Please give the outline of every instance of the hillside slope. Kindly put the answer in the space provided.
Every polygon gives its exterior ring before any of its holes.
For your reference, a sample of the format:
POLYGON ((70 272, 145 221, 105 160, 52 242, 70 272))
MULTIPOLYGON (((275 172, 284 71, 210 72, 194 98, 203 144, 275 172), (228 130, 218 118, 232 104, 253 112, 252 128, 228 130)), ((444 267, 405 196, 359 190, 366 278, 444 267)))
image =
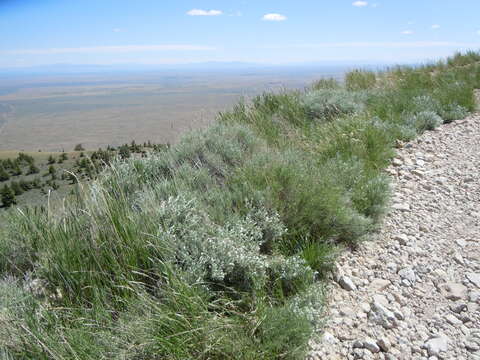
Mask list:
POLYGON ((480 201, 480 185, 478 181, 480 170, 480 114, 476 113, 464 120, 445 125, 432 132, 427 132, 398 151, 394 163, 388 170, 394 178, 393 209, 385 219, 385 224, 375 241, 362 244, 357 251, 344 253, 339 260, 336 278, 340 285, 351 281, 355 286, 355 290, 339 285, 333 287, 329 295, 330 310, 324 340, 314 358, 323 359, 411 359, 434 356, 443 359, 480 359, 480 215, 478 205, 480 201))
POLYGON ((464 118, 475 109, 474 89, 480 87, 480 55, 473 52, 452 57, 446 62, 418 67, 399 67, 383 73, 352 71, 343 85, 332 79, 322 79, 304 91, 258 95, 250 104, 240 103, 229 112, 219 114, 217 122, 208 129, 187 134, 180 143, 146 158, 115 162, 91 184, 78 186, 76 194, 56 208, 12 211, 7 226, 0 229, 0 321, 0 347, 5 358, 46 359, 304 359, 309 342, 324 322, 324 292, 337 253, 374 236, 388 207, 390 188, 386 169, 395 154, 395 145, 412 139, 443 124, 464 118))

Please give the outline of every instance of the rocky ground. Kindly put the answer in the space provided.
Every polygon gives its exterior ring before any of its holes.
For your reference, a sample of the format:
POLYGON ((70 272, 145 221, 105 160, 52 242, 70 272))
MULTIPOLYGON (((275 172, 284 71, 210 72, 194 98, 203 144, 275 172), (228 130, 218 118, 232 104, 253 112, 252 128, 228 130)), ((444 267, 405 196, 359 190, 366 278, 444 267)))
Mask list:
POLYGON ((321 341, 313 344, 309 359, 457 359, 480 360, 480 113, 463 120, 445 125, 400 148, 388 172, 394 177, 392 210, 386 219, 382 230, 375 241, 363 243, 357 250, 345 252, 339 260, 329 299, 330 315, 321 341))

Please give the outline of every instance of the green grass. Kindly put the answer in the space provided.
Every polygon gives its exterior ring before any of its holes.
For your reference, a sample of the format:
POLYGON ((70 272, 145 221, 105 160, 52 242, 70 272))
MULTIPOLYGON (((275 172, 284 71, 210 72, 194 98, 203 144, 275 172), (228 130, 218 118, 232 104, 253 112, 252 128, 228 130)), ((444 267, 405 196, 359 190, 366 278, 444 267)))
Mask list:
POLYGON ((6 358, 49 359, 303 359, 308 349, 307 342, 322 325, 324 306, 324 282, 339 250, 368 239, 379 226, 389 204, 389 182, 384 172, 393 156, 396 140, 407 140, 442 123, 461 118, 475 109, 473 89, 480 86, 480 67, 471 53, 443 63, 414 68, 400 67, 381 73, 351 72, 344 86, 332 80, 319 81, 304 92, 265 94, 218 115, 218 121, 207 129, 187 134, 181 142, 148 158, 115 162, 94 183, 78 187, 76 195, 54 209, 10 211, 7 225, 0 234, 0 269, 3 279, 0 285, 0 315, 6 325, 0 332, 0 345, 6 358))

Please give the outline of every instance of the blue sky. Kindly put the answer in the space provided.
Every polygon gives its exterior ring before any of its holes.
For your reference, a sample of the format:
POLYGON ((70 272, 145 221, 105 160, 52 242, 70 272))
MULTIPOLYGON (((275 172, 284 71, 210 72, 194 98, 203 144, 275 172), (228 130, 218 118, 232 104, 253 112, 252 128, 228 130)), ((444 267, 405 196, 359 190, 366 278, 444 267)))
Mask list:
POLYGON ((456 50, 480 49, 480 0, 375 0, 371 1, 337 0, 243 0, 235 1, 165 0, 0 0, 0 67, 43 65, 60 63, 77 64, 154 64, 217 61, 236 61, 281 64, 289 63, 346 61, 351 62, 383 62, 394 63, 429 60, 449 55, 456 50))

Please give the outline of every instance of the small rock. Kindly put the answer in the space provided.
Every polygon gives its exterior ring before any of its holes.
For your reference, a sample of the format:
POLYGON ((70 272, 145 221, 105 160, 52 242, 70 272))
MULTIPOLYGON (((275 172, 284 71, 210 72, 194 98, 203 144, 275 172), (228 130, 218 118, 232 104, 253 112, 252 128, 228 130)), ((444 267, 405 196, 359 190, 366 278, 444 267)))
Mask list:
POLYGON ((402 279, 408 280, 409 282, 413 284, 416 280, 416 276, 415 273, 412 268, 402 268, 398 273, 402 279))
POLYGON ((391 344, 388 338, 386 337, 381 337, 381 338, 377 340, 377 344, 380 348, 382 351, 387 352, 390 350, 391 346, 391 344))
POLYGON ((448 323, 455 326, 455 325, 459 325, 463 323, 453 315, 452 314, 448 314, 445 318, 448 323))
POLYGON ((396 203, 392 205, 392 207, 394 210, 398 210, 401 211, 406 212, 410 211, 410 205, 407 203, 396 203))
POLYGON ((448 299, 454 301, 460 300, 466 296, 467 289, 463 284, 459 283, 448 282, 440 286, 440 292, 448 299))
POLYGON ((380 294, 376 294, 372 296, 372 301, 375 302, 376 302, 386 307, 390 306, 389 305, 389 301, 385 295, 380 294))
POLYGON ((361 305, 360 303, 360 308, 361 308, 363 312, 367 313, 370 312, 371 309, 370 304, 366 303, 362 303, 361 305))
POLYGON ((464 262, 463 257, 459 254, 455 254, 453 258, 459 265, 464 265, 464 262))
POLYGON ((352 346, 353 349, 363 348, 363 342, 360 340, 355 340, 355 341, 352 346))
POLYGON ((448 351, 448 347, 449 339, 444 335, 439 335, 436 337, 432 338, 425 343, 424 347, 427 351, 429 356, 438 356, 441 352, 445 352, 448 351))
POLYGON ((440 176, 435 178, 435 182, 440 185, 443 185, 448 183, 448 179, 445 177, 440 176))
POLYGON ((424 232, 425 232, 425 233, 429 231, 429 229, 424 225, 419 225, 419 231, 424 232))
POLYGON ((480 350, 480 346, 476 343, 475 342, 471 342, 467 340, 465 343, 465 347, 468 351, 473 352, 479 351, 480 350))
POLYGON ((477 352, 470 354, 469 358, 467 359, 470 360, 480 360, 480 351, 477 351, 477 352))
POLYGON ((425 177, 424 176, 424 173, 423 172, 416 169, 414 170, 412 170, 411 173, 421 178, 425 177))
POLYGON ((397 320, 394 314, 384 306, 378 302, 374 301, 371 306, 371 310, 369 314, 369 318, 374 322, 382 326, 386 329, 390 329, 398 326, 397 320))
POLYGON ((393 312, 395 317, 399 320, 404 320, 405 318, 402 312, 398 310, 396 310, 393 312))
POLYGON ((340 310, 339 312, 341 316, 354 317, 356 315, 354 311, 350 308, 346 307, 341 309, 340 310))
POLYGON ((402 245, 404 246, 408 244, 409 239, 407 235, 403 234, 399 234, 394 237, 394 240, 398 241, 400 245, 402 245))
POLYGON ((397 166, 401 166, 403 165, 403 161, 402 160, 398 158, 394 158, 392 162, 393 165, 399 167, 397 166))
POLYGON ((465 247, 467 243, 465 240, 461 239, 457 239, 456 241, 455 239, 456 244, 461 247, 465 247))
POLYGON ((348 277, 344 276, 341 276, 338 280, 339 285, 345 290, 349 291, 353 291, 357 289, 355 285, 352 280, 348 277))
POLYGON ((468 280, 478 288, 480 288, 480 273, 467 273, 466 276, 468 280))
POLYGON ((467 305, 463 303, 458 303, 456 304, 452 304, 450 307, 451 310, 455 313, 459 314, 467 310, 467 305))
POLYGON ((479 307, 479 304, 478 304, 474 302, 471 302, 467 304, 467 311, 471 313, 473 313, 477 311, 478 311, 479 307))
POLYGON ((370 284, 368 288, 369 291, 372 292, 380 292, 386 289, 391 283, 389 280, 381 279, 374 279, 370 284))
POLYGON ((478 291, 471 291, 469 295, 469 301, 472 302, 480 303, 480 292, 478 291))
POLYGON ((325 343, 332 344, 332 345, 338 343, 338 339, 332 334, 326 331, 325 331, 322 337, 323 342, 325 343))
POLYGON ((380 352, 380 348, 377 344, 376 341, 370 338, 368 338, 363 341, 363 347, 373 353, 377 353, 380 352))
POLYGON ((407 303, 406 299, 403 297, 398 293, 393 293, 394 298, 396 302, 402 306, 405 306, 407 303))
POLYGON ((396 263, 392 262, 388 262, 386 265, 386 268, 390 271, 394 273, 397 273, 398 269, 398 267, 396 263))

